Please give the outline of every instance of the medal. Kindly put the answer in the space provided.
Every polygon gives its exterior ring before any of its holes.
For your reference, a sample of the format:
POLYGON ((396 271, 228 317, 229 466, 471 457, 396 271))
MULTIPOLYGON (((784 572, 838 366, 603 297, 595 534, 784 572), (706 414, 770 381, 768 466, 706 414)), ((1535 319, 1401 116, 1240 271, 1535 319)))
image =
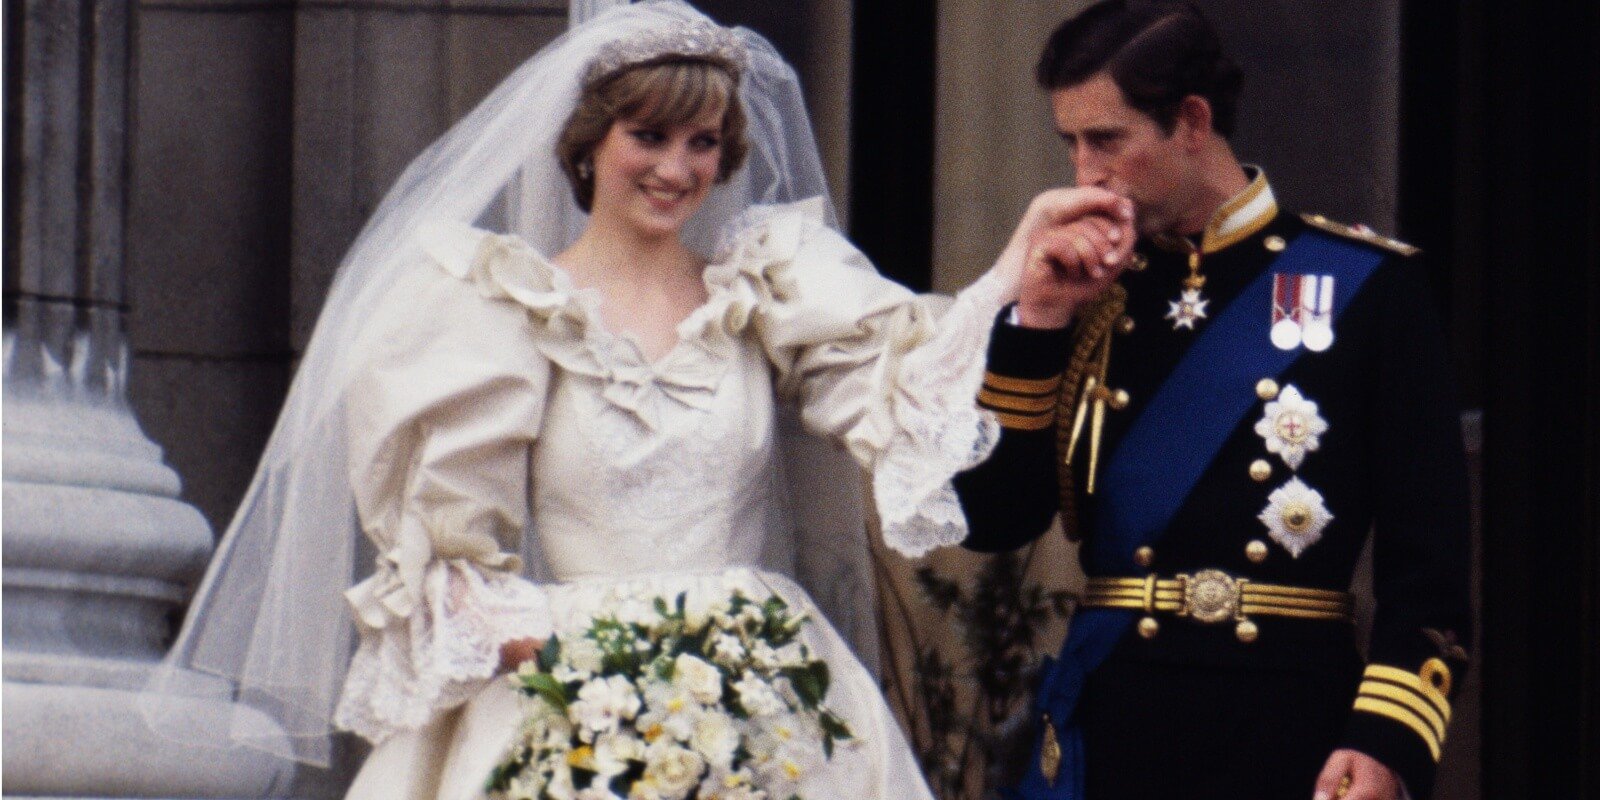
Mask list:
POLYGON ((1273 345, 1279 349, 1289 351, 1303 345, 1312 352, 1323 352, 1330 348, 1334 338, 1332 327, 1333 293, 1333 276, 1301 275, 1275 272, 1269 338, 1273 345))
POLYGON ((1206 308, 1210 301, 1201 294, 1206 278, 1200 274, 1200 265, 1201 257, 1199 252, 1190 250, 1188 263, 1190 274, 1183 282, 1183 289, 1178 299, 1169 302, 1169 312, 1163 318, 1173 320, 1173 330, 1184 329, 1195 330, 1196 321, 1208 318, 1206 308))
POLYGON ((1282 546, 1294 557, 1298 558, 1307 548, 1319 541, 1325 528, 1334 518, 1327 508, 1321 494, 1296 478, 1292 478, 1270 494, 1267 507, 1260 512, 1258 519, 1267 527, 1269 537, 1282 546))
POLYGON ((1334 338, 1332 326, 1333 277, 1329 275, 1313 277, 1316 289, 1314 296, 1311 300, 1309 317, 1304 323, 1303 341, 1307 349, 1314 352, 1323 352, 1330 348, 1334 338))
POLYGON ((1271 314, 1272 320, 1269 335, 1272 344, 1279 349, 1287 351, 1293 350, 1301 344, 1302 332, 1297 318, 1300 301, 1300 282, 1298 276, 1285 273, 1275 273, 1273 277, 1274 284, 1271 314))

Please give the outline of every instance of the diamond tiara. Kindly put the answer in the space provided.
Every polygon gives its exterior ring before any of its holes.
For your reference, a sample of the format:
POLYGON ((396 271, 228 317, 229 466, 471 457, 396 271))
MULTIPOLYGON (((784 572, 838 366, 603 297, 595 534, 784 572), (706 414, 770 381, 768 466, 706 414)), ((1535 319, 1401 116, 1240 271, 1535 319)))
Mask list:
POLYGON ((749 53, 732 30, 708 22, 696 20, 677 22, 665 27, 650 29, 634 36, 609 43, 603 47, 585 71, 584 85, 589 86, 628 67, 680 59, 711 61, 727 67, 737 76, 748 66, 749 53))

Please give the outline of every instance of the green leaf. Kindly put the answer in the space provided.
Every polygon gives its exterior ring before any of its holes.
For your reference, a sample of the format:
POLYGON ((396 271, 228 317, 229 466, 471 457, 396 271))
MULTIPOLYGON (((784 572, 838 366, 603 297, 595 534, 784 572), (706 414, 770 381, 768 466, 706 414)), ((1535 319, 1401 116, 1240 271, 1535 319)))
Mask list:
POLYGON ((544 673, 536 673, 523 678, 524 685, 531 689, 562 713, 566 713, 568 709, 568 700, 566 688, 551 675, 544 673))
POLYGON ((813 670, 805 668, 784 668, 781 672, 791 683, 804 706, 809 709, 815 708, 821 703, 825 690, 825 674, 821 680, 813 670))
POLYGON ((830 741, 836 739, 842 740, 854 738, 854 734, 846 723, 830 712, 822 712, 818 717, 820 724, 830 741))
POLYGON ((538 665, 543 672, 550 672, 558 661, 562 650, 559 638, 552 635, 538 653, 538 665))
POLYGON ((831 675, 829 665, 824 661, 819 660, 811 663, 810 667, 810 671, 819 685, 819 703, 821 698, 825 697, 831 685, 831 675))

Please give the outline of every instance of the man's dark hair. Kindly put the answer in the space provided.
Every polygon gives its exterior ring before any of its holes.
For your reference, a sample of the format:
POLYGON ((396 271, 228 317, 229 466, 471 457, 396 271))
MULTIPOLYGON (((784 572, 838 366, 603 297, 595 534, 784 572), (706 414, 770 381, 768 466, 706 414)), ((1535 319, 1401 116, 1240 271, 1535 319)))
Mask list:
POLYGON ((1048 91, 1075 86, 1106 72, 1120 89, 1128 105, 1152 118, 1167 134, 1173 131, 1182 100, 1191 94, 1205 98, 1211 106, 1213 129, 1226 138, 1233 134, 1242 72, 1222 51, 1216 33, 1199 9, 1191 3, 1168 0, 1105 0, 1061 24, 1048 39, 1037 66, 1037 81, 1048 91))

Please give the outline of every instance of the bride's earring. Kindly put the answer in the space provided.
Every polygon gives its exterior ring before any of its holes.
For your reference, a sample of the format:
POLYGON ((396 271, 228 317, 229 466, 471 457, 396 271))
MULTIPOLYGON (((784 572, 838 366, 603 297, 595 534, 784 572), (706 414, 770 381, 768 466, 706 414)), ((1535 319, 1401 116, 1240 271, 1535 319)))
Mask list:
POLYGON ((577 164, 576 173, 580 180, 590 180, 593 175, 593 169, 592 162, 587 159, 577 164))

